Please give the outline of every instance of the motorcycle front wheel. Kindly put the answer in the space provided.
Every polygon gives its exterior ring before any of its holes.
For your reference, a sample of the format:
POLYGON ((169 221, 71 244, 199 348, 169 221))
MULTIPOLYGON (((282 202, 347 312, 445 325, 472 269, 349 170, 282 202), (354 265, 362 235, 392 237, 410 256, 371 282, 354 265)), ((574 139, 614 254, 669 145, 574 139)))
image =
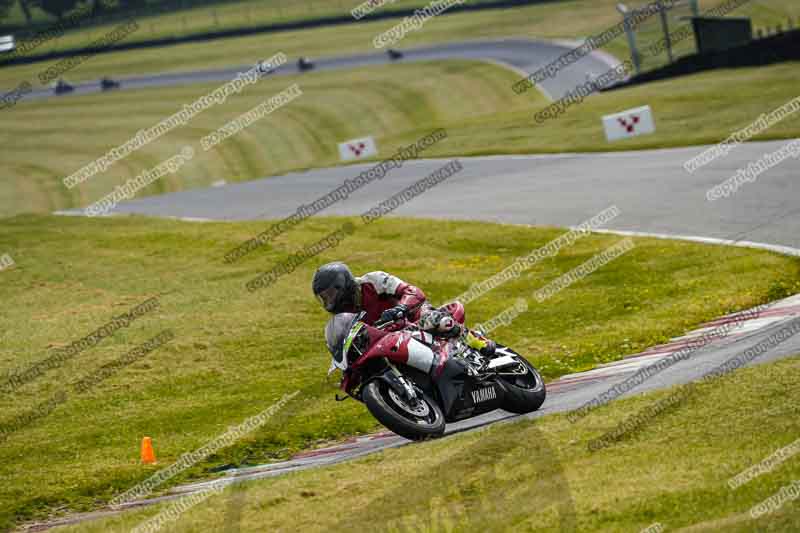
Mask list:
POLYGON ((363 400, 371 414, 382 424, 395 433, 408 439, 416 441, 439 437, 445 432, 445 421, 444 416, 439 405, 426 394, 418 391, 421 396, 420 402, 415 406, 411 406, 394 391, 388 384, 381 380, 374 380, 366 386, 363 392, 363 400))
POLYGON ((507 348, 502 348, 519 361, 519 367, 511 369, 506 372, 498 372, 498 376, 505 388, 505 394, 502 409, 517 414, 524 414, 538 410, 544 402, 546 397, 546 388, 543 380, 537 369, 523 357, 507 348))

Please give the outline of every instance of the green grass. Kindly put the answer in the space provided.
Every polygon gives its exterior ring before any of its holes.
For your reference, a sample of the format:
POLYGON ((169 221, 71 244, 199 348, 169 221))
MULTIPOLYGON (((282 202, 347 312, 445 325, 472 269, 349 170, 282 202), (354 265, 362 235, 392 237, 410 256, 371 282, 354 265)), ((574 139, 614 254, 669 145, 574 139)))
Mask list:
MULTIPOLYGON (((0 317, 0 375, 46 358, 53 349, 79 339, 145 299, 159 296, 161 307, 14 393, 0 396, 2 425, 161 331, 172 328, 177 339, 83 394, 74 394, 50 414, 10 436, 0 448, 0 526, 66 509, 83 510, 95 507, 273 403, 284 394, 300 389, 304 392, 271 423, 187 473, 191 476, 205 475, 212 465, 266 462, 322 441, 375 429, 375 422, 357 402, 334 403, 334 383, 321 383, 329 363, 321 333, 327 316, 310 295, 309 280, 317 264, 345 257, 356 273, 382 268, 424 288, 432 302, 444 302, 561 234, 563 230, 473 223, 392 219, 361 227, 339 247, 309 261, 268 289, 250 295, 243 284, 301 247, 327 234, 342 219, 312 219, 233 265, 222 263, 224 253, 267 227, 267 222, 191 224, 138 217, 103 219, 20 216, 5 220, 0 235, 0 251, 10 254, 18 265, 0 273, 0 301, 12 303, 0 317), (153 468, 138 465, 138 446, 142 436, 152 436, 160 464, 153 468)), ((621 357, 672 337, 716 316, 800 291, 800 263, 794 259, 752 250, 655 240, 636 240, 636 248, 542 304, 536 304, 532 292, 617 242, 620 237, 599 234, 586 238, 467 306, 470 324, 494 317, 519 296, 527 296, 531 308, 510 327, 498 329, 494 337, 526 354, 550 378, 621 357)))
MULTIPOLYGON (((0 181, 0 216, 86 206, 111 192, 115 186, 172 156, 186 143, 195 146, 198 156, 178 173, 157 181, 139 195, 207 186, 220 179, 235 183, 294 170, 339 165, 336 143, 367 134, 375 136, 382 158, 437 128, 446 127, 449 137, 426 151, 423 157, 544 152, 625 150, 682 146, 715 142, 797 96, 797 62, 758 68, 716 71, 593 96, 556 119, 537 125, 532 115, 548 103, 537 90, 517 96, 510 89, 518 75, 501 67, 477 62, 456 61, 440 63, 402 64, 355 70, 266 79, 195 117, 192 121, 143 148, 70 191, 61 180, 137 134, 140 129, 149 128, 220 85, 198 85, 75 97, 20 104, 3 112, 6 121, 0 133, 6 179, 0 181), (199 147, 199 139, 295 82, 299 83, 304 95, 206 153, 199 147), (654 112, 658 133, 612 144, 606 143, 601 123, 602 115, 649 103, 654 112)), ((800 122, 791 117, 758 136, 758 140, 800 137, 800 122)))
MULTIPOLYGON (((467 62, 450 64, 398 65, 340 73, 322 73, 306 76, 269 78, 197 116, 191 122, 147 146, 80 186, 68 191, 60 180, 112 148, 179 110, 184 103, 193 101, 220 85, 195 85, 155 90, 121 92, 112 95, 83 97, 25 104, 9 110, 7 128, 0 128, 0 141, 6 171, 17 178, 0 183, 0 216, 22 212, 47 212, 68 206, 83 206, 109 193, 114 186, 173 155, 185 144, 193 144, 199 156, 180 173, 155 183, 146 193, 156 193, 209 185, 220 178, 232 182, 281 173, 289 170, 338 164, 337 143, 369 133, 376 136, 382 154, 391 154, 402 144, 410 143, 441 125, 456 123, 468 116, 516 109, 523 116, 530 105, 527 98, 510 98, 513 75, 496 67, 467 62), (198 139, 298 81, 304 96, 263 119, 210 152, 204 154, 198 139), (476 99, 481 101, 481 112, 474 109, 476 99), (64 135, 65 128, 81 135, 64 135)), ((544 104, 540 95, 532 100, 544 104)))
MULTIPOLYGON (((156 6, 149 6, 139 13, 122 11, 110 12, 108 16, 91 22, 93 26, 70 32, 69 38, 61 39, 52 45, 50 49, 60 49, 68 45, 79 46, 91 41, 92 36, 97 37, 111 27, 106 19, 118 20, 128 16, 134 16, 146 23, 147 31, 136 40, 155 38, 176 37, 194 33, 253 27, 268 24, 291 22, 334 16, 351 16, 350 11, 361 3, 350 0, 309 0, 301 3, 288 0, 235 0, 207 5, 200 5, 186 9, 166 9, 156 6)), ((427 5, 429 0, 389 0, 385 6, 374 11, 382 13, 410 9, 427 5)), ((15 3, 8 16, 0 21, 5 25, 25 25, 25 19, 19 4, 15 3)), ((35 7, 31 10, 35 24, 56 24, 58 19, 35 7)), ((465 5, 487 4, 497 0, 464 0, 465 5)))
MULTIPOLYGON (((371 531, 637 531, 659 522, 668 531, 715 532, 795 532, 800 518, 800 501, 786 502, 780 510, 752 521, 747 511, 800 477, 800 462, 796 456, 732 492, 726 481, 797 439, 800 434, 800 356, 740 371, 718 383, 701 385, 688 402, 652 420, 642 431, 612 448, 589 453, 586 442, 669 393, 661 392, 615 402, 575 426, 563 415, 493 427, 473 433, 392 450, 346 464, 237 485, 180 516, 169 530, 184 533, 214 530, 259 531, 349 531, 366 526, 371 531)), ((77 532, 126 531, 163 509, 164 505, 60 530, 77 532)))
MULTIPOLYGON (((293 58, 303 55, 312 57, 344 54, 374 52, 372 41, 374 36, 398 24, 397 18, 380 21, 275 33, 158 48, 127 51, 93 57, 65 75, 68 80, 95 80, 105 75, 117 76, 172 71, 201 70, 250 64, 282 51, 293 58)), ((597 34, 620 22, 615 0, 572 0, 511 9, 503 9, 444 15, 427 22, 421 30, 410 33, 399 43, 398 48, 483 38, 511 38, 570 39, 597 34)), ((792 0, 753 0, 729 15, 752 17, 756 26, 784 24, 790 15, 796 21, 800 15, 800 6, 792 0)), ((0 87, 14 88, 24 79, 38 84, 37 74, 48 67, 48 62, 0 69, 0 87)), ((162 22, 159 18, 142 20, 140 30, 126 39, 146 39, 164 33, 180 33, 181 16, 170 15, 162 22)), ((90 42, 108 32, 113 26, 93 28, 90 35, 66 36, 46 46, 63 47, 90 42)), ((623 35, 608 45, 605 50, 620 57, 630 54, 623 35)), ((716 0, 701 2, 702 8, 707 9, 722 2, 716 0)), ((354 0, 347 10, 362 3, 354 0)))

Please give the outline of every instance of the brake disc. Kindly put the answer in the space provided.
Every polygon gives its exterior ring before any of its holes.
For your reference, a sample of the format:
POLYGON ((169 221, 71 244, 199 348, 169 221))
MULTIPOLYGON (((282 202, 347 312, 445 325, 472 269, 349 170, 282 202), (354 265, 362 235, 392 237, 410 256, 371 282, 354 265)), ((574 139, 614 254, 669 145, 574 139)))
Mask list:
POLYGON ((390 399, 399 407, 408 413, 421 418, 427 417, 430 413, 429 407, 425 401, 421 399, 418 402, 416 406, 412 407, 403 399, 398 396, 392 388, 388 388, 390 399))

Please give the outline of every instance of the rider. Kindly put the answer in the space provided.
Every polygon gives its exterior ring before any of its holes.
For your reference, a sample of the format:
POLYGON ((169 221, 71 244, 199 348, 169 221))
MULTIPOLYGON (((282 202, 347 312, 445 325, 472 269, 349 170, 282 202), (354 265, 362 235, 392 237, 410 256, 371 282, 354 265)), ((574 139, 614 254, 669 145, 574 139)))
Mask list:
POLYGON ((460 324, 446 311, 434 308, 427 302, 425 294, 418 288, 405 282, 393 275, 380 271, 370 272, 356 279, 345 263, 333 262, 321 266, 314 275, 312 283, 313 292, 325 309, 332 314, 366 312, 365 323, 372 325, 379 321, 388 322, 406 318, 410 321, 417 322, 422 330, 443 337, 454 337, 462 335, 469 346, 480 351, 483 356, 493 356, 496 346, 493 341, 479 338, 460 324))

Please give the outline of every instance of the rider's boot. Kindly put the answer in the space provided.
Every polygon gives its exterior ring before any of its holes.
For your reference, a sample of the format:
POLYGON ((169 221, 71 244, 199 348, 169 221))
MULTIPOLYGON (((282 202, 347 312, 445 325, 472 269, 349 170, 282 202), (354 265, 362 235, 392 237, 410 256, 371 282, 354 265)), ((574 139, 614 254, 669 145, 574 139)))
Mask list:
POLYGON ((478 351, 485 357, 494 357, 496 350, 496 343, 478 332, 477 336, 473 331, 466 329, 465 341, 468 346, 478 351))

